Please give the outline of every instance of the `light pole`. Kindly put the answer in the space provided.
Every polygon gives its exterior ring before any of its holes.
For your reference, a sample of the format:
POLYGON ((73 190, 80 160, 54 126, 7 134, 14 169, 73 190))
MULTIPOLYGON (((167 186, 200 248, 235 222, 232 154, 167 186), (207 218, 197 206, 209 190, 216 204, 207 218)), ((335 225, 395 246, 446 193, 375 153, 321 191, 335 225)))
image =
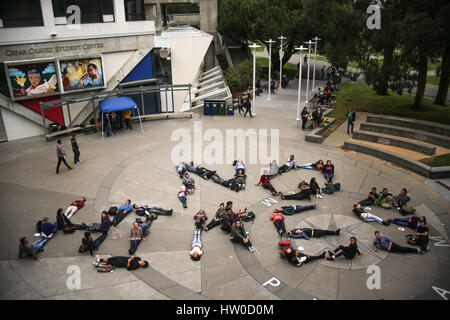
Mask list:
POLYGON ((297 115, 296 119, 297 121, 301 120, 300 113, 300 102, 301 90, 302 72, 302 51, 306 50, 306 48, 302 46, 298 47, 300 48, 295 48, 295 50, 299 50, 300 55, 299 72, 299 81, 298 92, 297 111, 297 115))
MULTIPOLYGON (((255 108, 255 86, 256 68, 256 48, 257 48, 261 47, 255 43, 251 45, 250 44, 249 48, 253 48, 253 115, 256 115, 255 108)), ((250 98, 249 96, 248 99, 250 98)))
POLYGON ((268 99, 266 100, 271 100, 271 49, 272 43, 273 43, 277 42, 272 40, 272 39, 269 39, 269 41, 264 41, 269 44, 269 78, 268 89, 269 87, 268 94, 268 99))
POLYGON ((280 60, 280 90, 282 87, 282 67, 283 49, 283 40, 285 40, 288 38, 281 36, 276 39, 279 39, 281 41, 279 54, 280 60))
POLYGON ((314 61, 314 66, 313 78, 312 87, 312 91, 314 91, 315 87, 315 81, 316 65, 317 48, 318 41, 322 40, 317 37, 317 36, 313 39, 315 43, 314 61))
POLYGON ((311 45, 314 43, 310 40, 310 41, 304 43, 307 44, 308 44, 308 60, 307 79, 307 86, 305 98, 305 103, 308 103, 309 91, 309 83, 310 65, 310 55, 311 45))

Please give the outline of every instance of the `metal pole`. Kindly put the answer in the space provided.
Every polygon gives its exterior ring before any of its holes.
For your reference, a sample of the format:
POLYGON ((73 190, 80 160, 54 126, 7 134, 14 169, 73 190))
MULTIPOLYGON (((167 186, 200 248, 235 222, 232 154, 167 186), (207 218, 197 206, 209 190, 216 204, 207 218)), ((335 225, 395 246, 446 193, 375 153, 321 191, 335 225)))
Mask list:
POLYGON ((304 43, 308 44, 308 61, 307 78, 307 85, 305 99, 305 103, 308 103, 309 91, 309 83, 310 65, 310 55, 311 45, 314 43, 311 40, 309 41, 304 43))
POLYGON ((72 122, 70 108, 70 104, 71 103, 67 102, 67 107, 69 119, 69 125, 71 129, 72 127, 72 122))
POLYGON ((277 38, 281 40, 279 55, 280 59, 280 90, 282 87, 282 66, 283 50, 283 40, 286 40, 287 38, 282 36, 277 38))
POLYGON ((42 102, 40 102, 40 106, 42 119, 44 130, 44 135, 46 135, 47 134, 45 122, 44 110, 42 104, 42 102))
POLYGON ((168 109, 168 95, 167 97, 168 86, 166 82, 165 87, 165 92, 166 108, 166 115, 167 117, 168 109))
POLYGON ((271 100, 271 66, 271 49, 272 43, 274 43, 276 42, 271 39, 268 40, 270 41, 264 41, 269 44, 269 73, 268 94, 268 99, 266 100, 271 100))
POLYGON ((297 121, 301 120, 300 113, 300 104, 301 98, 300 100, 301 94, 301 90, 302 72, 302 51, 307 49, 302 46, 299 47, 294 49, 299 50, 300 55, 299 72, 299 80, 298 91, 297 110, 297 115, 296 119, 297 121))
POLYGON ((140 86, 141 92, 141 110, 143 115, 145 114, 144 109, 144 90, 143 86, 140 86))
POLYGON ((314 60, 314 69, 313 76, 312 91, 316 90, 315 89, 315 81, 316 65, 317 48, 318 41, 322 40, 320 39, 316 36, 313 40, 315 41, 315 45, 314 60))
POLYGON ((136 106, 136 110, 137 110, 140 122, 142 133, 144 133, 142 122, 140 113, 138 108, 136 106))
MULTIPOLYGON (((261 46, 254 44, 250 46, 249 47, 249 48, 253 48, 253 95, 253 115, 256 115, 255 108, 256 108, 255 101, 255 91, 256 65, 256 48, 258 48, 261 46)), ((248 98, 250 98, 249 96, 248 98)))
POLYGON ((192 106, 191 91, 191 85, 189 82, 189 110, 191 110, 192 106))

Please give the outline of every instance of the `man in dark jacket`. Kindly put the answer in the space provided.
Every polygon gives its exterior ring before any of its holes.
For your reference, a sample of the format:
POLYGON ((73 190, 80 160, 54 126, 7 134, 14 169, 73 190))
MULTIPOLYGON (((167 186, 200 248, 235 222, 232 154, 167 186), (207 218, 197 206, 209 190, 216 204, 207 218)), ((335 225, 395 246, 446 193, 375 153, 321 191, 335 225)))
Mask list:
POLYGON ((255 250, 250 241, 248 238, 247 234, 241 221, 239 220, 234 223, 234 224, 231 230, 230 240, 237 243, 241 243, 252 252, 256 251, 255 250))
POLYGON ((356 117, 356 113, 354 109, 352 108, 348 111, 347 116, 348 123, 347 128, 347 135, 349 135, 350 128, 351 126, 351 133, 353 133, 354 124, 356 117))
POLYGON ((140 267, 148 267, 148 262, 146 261, 142 261, 140 257, 135 257, 134 255, 130 257, 118 256, 116 256, 108 258, 98 259, 98 261, 97 262, 93 261, 94 266, 98 268, 103 268, 108 265, 114 267, 126 267, 129 271, 138 269, 140 267))
POLYGON ((76 139, 76 134, 73 134, 71 140, 72 149, 74 154, 74 164, 81 163, 80 159, 79 161, 80 153, 79 148, 76 139))
POLYGON ((355 237, 351 237, 350 239, 350 243, 349 245, 345 247, 341 245, 335 247, 337 248, 333 251, 328 250, 329 256, 328 258, 327 256, 327 260, 331 260, 332 261, 336 259, 338 257, 342 255, 347 259, 351 260, 357 255, 355 254, 362 255, 357 246, 357 241, 355 237))

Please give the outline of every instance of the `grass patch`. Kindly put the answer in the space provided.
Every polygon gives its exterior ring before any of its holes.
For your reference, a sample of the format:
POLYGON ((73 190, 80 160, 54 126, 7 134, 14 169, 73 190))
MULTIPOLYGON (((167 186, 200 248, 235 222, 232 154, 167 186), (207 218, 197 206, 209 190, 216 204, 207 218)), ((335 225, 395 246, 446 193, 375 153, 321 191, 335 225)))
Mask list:
MULTIPOLYGON (((256 52, 264 52, 266 48, 265 44, 260 42, 255 43, 261 47, 257 48, 256 47, 256 52)), ((254 44, 249 42, 249 45, 253 45, 254 44)), ((251 50, 253 50, 252 48, 251 50)))
POLYGON ((414 101, 414 95, 405 94, 400 96, 395 93, 390 91, 388 96, 382 96, 376 95, 370 86, 360 83, 344 83, 339 86, 339 91, 336 92, 336 101, 331 108, 335 109, 328 116, 336 118, 336 122, 332 126, 330 132, 327 132, 327 136, 336 128, 346 120, 346 114, 351 107, 355 108, 358 118, 358 111, 379 114, 391 115, 436 122, 446 124, 450 123, 450 113, 448 107, 435 105, 431 99, 424 98, 424 107, 420 110, 416 110, 410 109, 414 101))
MULTIPOLYGON (((440 78, 440 77, 433 75, 428 75, 427 78, 427 84, 432 84, 438 86, 439 86, 440 78)), ((449 86, 450 88, 450 83, 449 86)))
POLYGON ((420 160, 422 162, 432 167, 449 166, 450 166, 450 153, 448 154, 447 154, 436 156, 433 157, 420 160))

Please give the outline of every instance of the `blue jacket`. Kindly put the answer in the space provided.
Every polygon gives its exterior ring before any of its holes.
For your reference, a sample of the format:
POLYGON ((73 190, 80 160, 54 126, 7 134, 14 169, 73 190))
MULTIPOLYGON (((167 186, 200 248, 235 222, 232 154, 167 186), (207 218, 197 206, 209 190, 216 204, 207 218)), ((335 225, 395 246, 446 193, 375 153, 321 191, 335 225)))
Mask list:
POLYGON ((387 250, 389 246, 389 245, 392 241, 391 239, 386 236, 382 235, 380 238, 380 239, 375 238, 373 241, 373 245, 381 249, 387 250))
POLYGON ((57 228, 57 226, 58 225, 47 222, 42 224, 41 229, 44 234, 48 236, 49 235, 56 232, 57 228))
POLYGON ((119 207, 118 211, 121 212, 124 210, 128 213, 131 212, 132 208, 133 208, 131 204, 128 205, 124 204, 123 205, 119 207))

